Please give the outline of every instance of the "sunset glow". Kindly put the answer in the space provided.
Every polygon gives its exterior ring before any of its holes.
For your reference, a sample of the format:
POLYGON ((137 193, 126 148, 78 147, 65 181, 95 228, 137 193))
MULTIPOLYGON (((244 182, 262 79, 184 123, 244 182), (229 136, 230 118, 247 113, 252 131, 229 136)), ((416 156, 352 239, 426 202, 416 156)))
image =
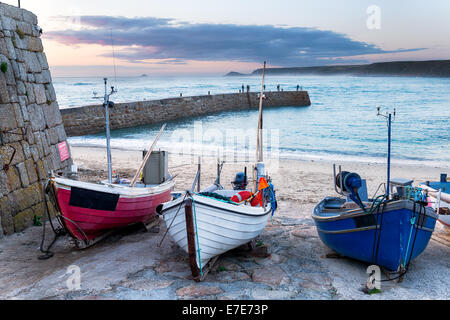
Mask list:
MULTIPOLYGON (((272 66, 290 67, 328 64, 353 64, 386 61, 447 59, 450 55, 450 42, 445 30, 449 30, 450 3, 446 1, 435 1, 426 5, 421 1, 409 1, 407 5, 378 0, 379 14, 379 28, 370 29, 367 22, 374 17, 370 12, 371 1, 354 1, 345 8, 330 0, 311 2, 286 0, 259 6, 257 1, 229 1, 225 4, 201 0, 187 3, 179 0, 141 2, 132 0, 126 2, 112 1, 68 1, 44 0, 40 1, 22 0, 22 7, 38 15, 39 24, 44 30, 43 39, 53 76, 93 76, 112 71, 114 62, 122 75, 137 75, 148 73, 164 75, 183 74, 205 74, 218 75, 232 71, 249 73, 267 59, 272 66), (113 42, 115 57, 113 61, 113 42)), ((16 6, 17 1, 3 1, 16 6)))

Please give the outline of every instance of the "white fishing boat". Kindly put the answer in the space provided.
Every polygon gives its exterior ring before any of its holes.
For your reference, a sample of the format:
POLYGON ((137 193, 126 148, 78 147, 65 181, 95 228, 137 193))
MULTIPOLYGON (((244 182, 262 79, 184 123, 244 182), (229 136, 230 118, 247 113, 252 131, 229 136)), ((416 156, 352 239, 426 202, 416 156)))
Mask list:
POLYGON ((195 265, 191 265, 194 277, 201 275, 201 271, 205 268, 211 259, 224 253, 248 243, 259 236, 265 228, 272 212, 272 207, 270 203, 262 207, 252 207, 249 203, 239 204, 224 199, 239 194, 240 190, 221 190, 212 191, 210 187, 208 193, 192 193, 188 192, 181 194, 173 201, 162 205, 157 210, 164 218, 169 234, 176 243, 188 253, 195 257, 195 265), (190 229, 192 238, 189 238, 190 229))
MULTIPOLYGON (((438 221, 446 227, 446 228, 450 229, 450 214, 447 213, 450 211, 450 202, 445 202, 441 200, 440 203, 438 211, 439 211, 439 217, 438 221), (447 210, 443 209, 446 208, 447 208, 447 210)), ((431 196, 430 197, 433 202, 439 202, 439 200, 438 199, 431 196)), ((450 197, 450 195, 447 194, 447 197, 450 197)))
MULTIPOLYGON (((247 171, 237 174, 233 190, 224 190, 220 183, 220 175, 223 164, 219 166, 218 177, 215 183, 210 187, 200 191, 200 166, 191 190, 174 195, 175 200, 158 206, 157 212, 162 215, 167 227, 167 232, 177 244, 189 254, 189 261, 194 280, 201 282, 204 278, 204 270, 208 270, 208 263, 226 252, 251 242, 261 234, 265 228, 271 215, 277 209, 275 194, 271 180, 265 173, 262 144, 262 106, 264 93, 262 85, 260 100, 256 162, 253 173, 253 190, 247 190, 247 171), (197 184, 197 192, 193 191, 197 184)), ((263 71, 263 86, 264 84, 264 73, 263 71)))

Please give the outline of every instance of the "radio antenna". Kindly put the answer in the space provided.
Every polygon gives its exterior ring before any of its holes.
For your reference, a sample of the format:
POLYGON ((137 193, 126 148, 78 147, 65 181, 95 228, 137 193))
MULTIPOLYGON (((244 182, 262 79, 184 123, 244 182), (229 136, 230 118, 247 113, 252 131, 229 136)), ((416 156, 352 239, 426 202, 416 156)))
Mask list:
POLYGON ((113 31, 111 28, 111 40, 112 52, 113 62, 114 70, 115 84, 117 87, 117 70, 116 66, 115 51, 113 37, 113 31))
POLYGON ((397 112, 395 108, 393 112, 387 111, 386 110, 386 114, 383 114, 381 110, 381 106, 377 107, 377 116, 383 117, 383 118, 387 119, 388 131, 388 149, 387 170, 387 179, 386 192, 386 196, 389 200, 390 192, 390 186, 391 166, 391 151, 392 137, 391 139, 392 133, 392 122, 395 120, 397 112))

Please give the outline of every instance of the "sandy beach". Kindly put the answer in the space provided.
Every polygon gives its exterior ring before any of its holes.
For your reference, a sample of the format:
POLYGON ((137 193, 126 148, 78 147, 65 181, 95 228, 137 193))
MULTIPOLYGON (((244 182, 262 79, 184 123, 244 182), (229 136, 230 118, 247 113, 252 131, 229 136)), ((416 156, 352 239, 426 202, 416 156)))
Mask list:
MULTIPOLYGON (((306 160, 266 159, 266 169, 271 176, 277 192, 277 196, 283 206, 283 201, 293 201, 303 205, 314 205, 323 198, 335 193, 333 185, 333 162, 322 160, 306 160)), ((78 147, 71 146, 71 151, 74 162, 80 168, 80 179, 87 181, 100 181, 107 177, 106 166, 106 152, 105 148, 89 147, 78 147)), ((185 190, 191 187, 197 171, 198 156, 180 155, 171 153, 169 157, 169 172, 176 177, 176 190, 185 190)), ((386 164, 341 161, 335 163, 342 164, 344 170, 359 173, 363 179, 367 180, 369 195, 374 195, 381 183, 386 183, 386 164)), ((450 168, 435 167, 423 165, 406 165, 392 164, 391 177, 405 178, 412 179, 417 183, 429 180, 438 180, 441 173, 449 172, 450 168)), ((112 149, 113 168, 122 178, 132 178, 142 160, 142 152, 112 149)), ((254 163, 250 162, 246 163, 240 162, 234 164, 232 160, 224 165, 221 180, 224 187, 230 187, 236 173, 243 170, 246 165, 250 174, 254 163)), ((202 169, 202 187, 206 187, 213 183, 217 175, 217 159, 205 157, 201 159, 202 169)))
MULTIPOLYGON (((450 272, 448 235, 440 224, 435 232, 445 237, 433 237, 424 253, 413 262, 403 282, 383 282, 381 294, 367 295, 362 290, 367 279, 367 264, 341 257, 330 258, 331 251, 320 241, 311 218, 311 211, 317 202, 327 195, 335 195, 332 183, 332 163, 324 161, 302 161, 282 160, 274 166, 267 166, 273 177, 279 201, 279 209, 259 239, 267 247, 268 255, 260 256, 251 252, 230 252, 221 256, 203 283, 198 284, 192 281, 186 255, 169 237, 159 246, 166 228, 163 222, 146 233, 141 229, 125 230, 111 236, 87 250, 79 251, 75 249, 69 238, 60 239, 52 250, 56 254, 51 260, 38 261, 42 227, 32 227, 23 232, 4 239, 0 244, 0 299, 73 299, 92 300, 115 299, 217 299, 221 300, 274 299, 321 299, 325 300, 344 299, 450 299, 449 291, 450 279, 444 276, 450 272), (67 285, 73 266, 81 268, 81 288, 69 291, 67 285)), ((74 162, 79 166, 80 180, 99 181, 105 178, 105 150, 101 148, 71 147, 74 162)), ((184 190, 191 186, 197 167, 195 158, 188 156, 170 155, 169 171, 176 177, 176 190, 184 190), (182 165, 187 161, 194 161, 189 165, 182 165)), ((384 164, 352 163, 343 163, 345 169, 360 173, 368 182, 370 195, 374 193, 386 176, 384 164)), ((113 150, 114 169, 123 177, 131 177, 139 164, 142 154, 136 151, 113 150)), ((436 177, 449 169, 423 166, 394 166, 391 173, 395 177, 409 177, 418 182, 436 177)), ((216 178, 216 160, 211 158, 202 162, 202 186, 206 186, 216 178)), ((235 172, 243 169, 244 164, 229 164, 224 167, 221 183, 226 187, 234 177, 235 172)), ((47 243, 53 235, 47 234, 47 243)))

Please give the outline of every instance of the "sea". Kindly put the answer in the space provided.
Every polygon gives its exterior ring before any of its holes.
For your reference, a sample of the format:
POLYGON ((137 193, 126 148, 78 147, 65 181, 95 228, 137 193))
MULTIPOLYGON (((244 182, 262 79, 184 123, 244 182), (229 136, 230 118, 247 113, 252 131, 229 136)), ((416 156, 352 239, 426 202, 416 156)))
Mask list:
MULTIPOLYGON (((264 148, 267 155, 281 158, 384 163, 387 155, 388 141, 387 113, 392 113, 392 158, 394 163, 420 164, 450 168, 450 78, 395 77, 317 76, 271 76, 266 77, 266 91, 276 91, 279 84, 281 90, 296 90, 298 86, 309 93, 312 104, 309 108, 292 106, 264 109, 264 148)), ((157 147, 174 152, 192 152, 213 155, 245 154, 254 158, 258 110, 227 112, 169 122, 157 147)), ((261 77, 254 76, 230 77, 195 76, 163 77, 142 76, 138 77, 122 77, 109 79, 109 86, 114 86, 118 92, 110 98, 115 103, 178 97, 239 92, 243 85, 258 93, 261 89, 261 77)), ((53 78, 59 104, 61 108, 75 107, 99 103, 104 91, 103 78, 53 78)), ((161 122, 151 125, 112 131, 112 147, 128 150, 141 150, 148 147, 161 128, 161 122)), ((72 146, 105 146, 105 133, 68 138, 72 146)))

